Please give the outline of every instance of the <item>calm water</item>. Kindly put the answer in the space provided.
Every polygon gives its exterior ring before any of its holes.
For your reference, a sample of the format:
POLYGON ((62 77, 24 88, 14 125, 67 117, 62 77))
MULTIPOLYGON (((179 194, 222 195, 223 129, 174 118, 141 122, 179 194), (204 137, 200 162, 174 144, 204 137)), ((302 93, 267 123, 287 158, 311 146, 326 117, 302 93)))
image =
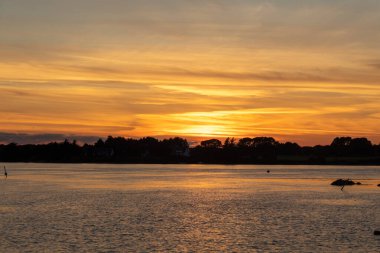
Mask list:
POLYGON ((104 252, 147 252, 151 251, 172 252, 211 252, 215 251, 238 252, 380 252, 380 237, 373 234, 374 229, 380 229, 380 188, 376 186, 380 181, 380 167, 318 166, 233 166, 211 165, 105 165, 83 164, 7 164, 9 176, 7 180, 0 180, 0 252, 22 252, 26 251, 41 252, 73 251, 104 252), (363 182, 362 186, 346 186, 342 192, 339 187, 330 186, 331 181, 338 178, 350 178, 363 182))

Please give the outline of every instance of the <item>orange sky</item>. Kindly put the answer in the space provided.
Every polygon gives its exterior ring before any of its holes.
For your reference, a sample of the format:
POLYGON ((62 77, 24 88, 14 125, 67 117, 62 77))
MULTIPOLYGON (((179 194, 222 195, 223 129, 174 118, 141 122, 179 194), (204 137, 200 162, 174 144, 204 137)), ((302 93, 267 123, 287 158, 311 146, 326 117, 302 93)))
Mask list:
POLYGON ((158 0, 154 1, 88 0, 2 0, 0 4, 0 133, 15 134, 53 134, 91 136, 146 136, 219 137, 272 136, 282 141, 295 141, 301 144, 328 144, 336 136, 366 136, 376 143, 380 142, 380 33, 380 1, 374 1, 268 1, 204 1, 158 0))

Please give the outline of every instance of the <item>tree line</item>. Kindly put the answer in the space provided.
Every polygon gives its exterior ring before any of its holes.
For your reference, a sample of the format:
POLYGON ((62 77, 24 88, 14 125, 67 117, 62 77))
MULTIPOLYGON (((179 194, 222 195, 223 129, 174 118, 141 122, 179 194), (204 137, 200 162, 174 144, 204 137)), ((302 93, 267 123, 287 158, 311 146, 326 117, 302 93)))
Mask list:
POLYGON ((217 139, 203 140, 198 146, 190 147, 186 139, 178 137, 160 140, 152 137, 146 137, 138 139, 110 136, 105 140, 99 139, 96 143, 80 145, 75 141, 54 142, 46 144, 34 144, 20 145, 13 143, 0 145, 0 162, 31 162, 74 163, 210 163, 233 164, 376 164, 380 164, 380 145, 374 145, 366 138, 338 137, 333 140, 330 145, 302 146, 292 142, 281 143, 270 137, 240 138, 242 139, 228 138, 222 142, 217 139))

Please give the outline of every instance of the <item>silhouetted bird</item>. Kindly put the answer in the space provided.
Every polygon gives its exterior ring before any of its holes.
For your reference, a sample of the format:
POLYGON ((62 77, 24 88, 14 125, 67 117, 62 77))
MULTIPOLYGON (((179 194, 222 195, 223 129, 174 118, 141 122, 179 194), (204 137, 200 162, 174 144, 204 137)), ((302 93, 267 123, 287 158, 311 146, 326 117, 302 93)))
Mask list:
POLYGON ((5 179, 7 179, 7 175, 8 175, 5 165, 4 167, 4 171, 5 179))

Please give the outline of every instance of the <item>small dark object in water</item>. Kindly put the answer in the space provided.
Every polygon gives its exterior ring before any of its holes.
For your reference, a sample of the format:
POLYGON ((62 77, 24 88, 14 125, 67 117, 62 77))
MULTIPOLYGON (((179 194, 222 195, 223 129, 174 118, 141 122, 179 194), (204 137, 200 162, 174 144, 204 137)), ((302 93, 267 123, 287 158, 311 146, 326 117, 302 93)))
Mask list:
POLYGON ((380 230, 375 230, 374 233, 374 235, 380 235, 380 230))
POLYGON ((380 184, 379 184, 376 186, 380 187, 380 184))
POLYGON ((359 182, 355 182, 350 179, 338 179, 331 183, 331 185, 339 186, 352 185, 361 185, 361 183, 359 182))
POLYGON ((267 173, 270 173, 270 170, 267 170, 267 173))
POLYGON ((4 167, 4 174, 6 180, 8 175, 5 165, 4 167))

